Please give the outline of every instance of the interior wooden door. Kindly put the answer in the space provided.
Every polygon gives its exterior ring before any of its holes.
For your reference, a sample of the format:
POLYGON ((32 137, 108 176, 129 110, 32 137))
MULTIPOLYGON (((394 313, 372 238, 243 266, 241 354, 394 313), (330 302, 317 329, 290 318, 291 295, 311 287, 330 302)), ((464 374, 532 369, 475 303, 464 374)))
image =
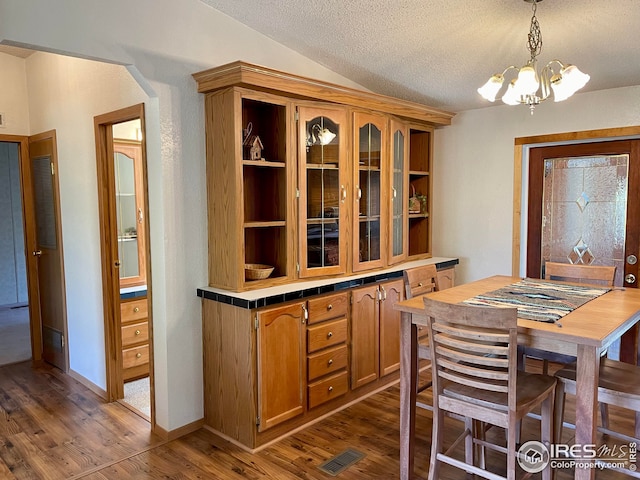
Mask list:
POLYGON ((38 298, 29 300, 38 304, 42 336, 42 358, 64 371, 68 370, 66 303, 62 241, 60 222, 59 188, 57 177, 56 134, 53 130, 29 138, 29 160, 28 165, 31 191, 24 194, 32 196, 32 202, 28 202, 32 209, 31 221, 35 222, 35 244, 31 252, 31 261, 36 264, 38 290, 38 298))
MULTIPOLYGON (((527 251, 527 277, 542 278, 544 261, 557 261, 568 263, 603 265, 615 265, 617 269, 615 285, 634 288, 638 287, 638 257, 640 253, 640 146, 638 139, 532 148, 529 157, 529 188, 527 251)), ((631 329, 621 340, 620 359, 637 364, 637 329, 631 329)))

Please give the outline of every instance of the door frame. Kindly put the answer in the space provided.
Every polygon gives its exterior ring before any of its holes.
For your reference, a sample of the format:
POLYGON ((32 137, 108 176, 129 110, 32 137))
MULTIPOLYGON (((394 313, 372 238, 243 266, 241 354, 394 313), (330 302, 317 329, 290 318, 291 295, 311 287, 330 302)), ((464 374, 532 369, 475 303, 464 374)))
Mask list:
POLYGON ((57 147, 57 137, 54 129, 31 136, 0 134, 0 141, 19 144, 19 162, 22 208, 28 299, 30 338, 32 357, 32 362, 36 364, 43 361, 43 348, 42 325, 38 277, 38 266, 37 257, 29 253, 37 249, 35 210, 34 198, 29 150, 29 141, 47 138, 53 138, 53 153, 51 159, 54 168, 53 187, 55 191, 56 235, 60 251, 62 277, 61 282, 62 288, 61 294, 63 322, 63 333, 65 341, 64 356, 64 372, 68 374, 69 364, 68 333, 64 269, 64 260, 60 213, 57 147))
MULTIPOLYGON (((120 284, 116 262, 118 261, 117 224, 114 188, 115 183, 113 138, 112 125, 119 123, 140 119, 142 137, 146 139, 145 126, 144 104, 142 103, 94 117, 94 127, 96 143, 97 178, 102 266, 103 306, 105 333, 106 385, 107 401, 116 401, 124 396, 122 374, 119 364, 119 358, 122 347, 120 324, 120 284)), ((144 245, 146 261, 147 298, 149 315, 150 381, 151 423, 153 430, 155 423, 153 340, 152 299, 150 260, 150 245, 148 241, 144 245)), ((142 155, 143 191, 144 211, 149 212, 146 155, 146 143, 143 139, 141 143, 142 155)), ((144 215, 144 230, 149 231, 148 215, 144 215)))
MULTIPOLYGON (((526 236, 526 225, 523 226, 523 182, 523 166, 525 154, 528 160, 529 148, 541 146, 545 144, 559 144, 598 142, 617 140, 636 139, 640 138, 640 126, 623 127, 583 131, 514 138, 514 173, 513 196, 512 253, 512 275, 520 277, 521 267, 521 258, 522 236, 526 236)), ((640 359, 640 344, 638 340, 638 324, 626 334, 621 347, 621 359, 630 363, 637 364, 640 359)))

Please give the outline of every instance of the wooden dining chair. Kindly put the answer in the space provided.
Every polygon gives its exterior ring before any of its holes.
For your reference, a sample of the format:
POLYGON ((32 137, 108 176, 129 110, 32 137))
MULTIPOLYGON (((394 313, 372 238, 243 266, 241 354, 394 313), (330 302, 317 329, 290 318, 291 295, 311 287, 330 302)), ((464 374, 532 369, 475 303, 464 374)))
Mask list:
MULTIPOLYGON (((438 285, 437 270, 435 264, 432 264, 404 270, 403 275, 405 290, 405 295, 407 299, 435 291, 439 290, 438 285)), ((431 357, 428 341, 426 334, 426 327, 422 326, 418 326, 418 346, 417 359, 418 365, 417 372, 419 380, 420 368, 421 362, 424 368, 428 368, 431 364, 426 364, 426 361, 430 361, 431 357)), ((422 384, 417 381, 417 394, 431 387, 433 382, 429 381, 422 384)), ((418 400, 416 406, 429 410, 433 410, 431 405, 418 400)))
MULTIPOLYGON (((432 358, 433 402, 434 409, 429 480, 438 480, 440 467, 443 462, 470 473, 486 478, 511 480, 516 478, 516 432, 519 421, 534 409, 541 407, 541 441, 547 445, 552 441, 553 409, 556 380, 553 376, 517 371, 517 309, 474 306, 444 303, 425 297, 424 301, 432 358), (446 452, 443 443, 445 412, 465 418, 465 430, 446 452), (495 449, 507 455, 506 478, 485 469, 484 447, 495 449), (506 428, 507 446, 494 445, 484 440, 485 424, 506 428), (464 439, 465 443, 465 461, 453 456, 450 451, 464 439)), ((543 471, 543 480, 549 480, 553 477, 548 464, 543 471)))
MULTIPOLYGON (((545 279, 606 286, 610 287, 614 285, 616 266, 600 266, 568 264, 555 262, 545 262, 545 279)), ((564 355, 530 347, 522 347, 520 352, 522 356, 520 360, 523 367, 527 357, 539 359, 543 361, 543 373, 547 374, 548 370, 549 362, 567 364, 576 361, 576 357, 568 355, 564 355)))
MULTIPOLYGON (((606 358, 601 358, 599 373, 598 400, 601 406, 602 420, 602 426, 597 428, 601 432, 619 438, 625 441, 639 443, 640 439, 640 367, 606 358), (635 411, 635 425, 633 437, 610 429, 607 414, 603 413, 602 405, 612 405, 635 411)), ((571 363, 555 373, 558 380, 556 395, 555 430, 555 443, 561 443, 564 420, 564 413, 565 397, 567 393, 576 395, 576 363, 571 363)), ((619 471, 635 478, 640 478, 640 473, 635 470, 617 469, 619 471)), ((632 468, 637 467, 635 463, 632 468)))

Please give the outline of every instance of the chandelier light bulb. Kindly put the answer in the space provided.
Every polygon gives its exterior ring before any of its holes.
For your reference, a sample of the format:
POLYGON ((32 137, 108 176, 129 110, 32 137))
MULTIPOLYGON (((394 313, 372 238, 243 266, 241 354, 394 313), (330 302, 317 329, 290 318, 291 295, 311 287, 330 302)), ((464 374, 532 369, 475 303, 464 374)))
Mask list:
POLYGON ((489 101, 494 102, 497 94, 501 87, 504 81, 504 76, 501 74, 495 74, 481 87, 477 89, 478 93, 485 99, 489 101))
POLYGON ((526 65, 520 69, 517 79, 514 86, 516 93, 520 96, 534 95, 538 89, 540 84, 539 82, 537 73, 533 65, 526 65))
POLYGON ((563 78, 563 82, 565 82, 569 84, 573 90, 574 94, 578 90, 585 86, 590 79, 589 75, 584 73, 578 69, 575 65, 568 65, 560 71, 563 78))
POLYGON ((502 100, 505 104, 513 106, 521 103, 520 99, 520 95, 516 93, 515 85, 516 81, 514 78, 509 84, 505 93, 502 98, 502 100))

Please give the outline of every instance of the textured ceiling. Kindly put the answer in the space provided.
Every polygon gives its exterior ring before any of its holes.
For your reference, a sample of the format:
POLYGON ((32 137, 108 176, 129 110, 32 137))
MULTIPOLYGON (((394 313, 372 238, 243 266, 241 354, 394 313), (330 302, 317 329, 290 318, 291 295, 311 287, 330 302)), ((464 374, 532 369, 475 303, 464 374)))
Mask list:
MULTIPOLYGON (((533 5, 522 0, 278 0, 203 0, 201 1, 311 59, 375 92, 425 103, 431 106, 456 111, 491 106, 475 92, 492 74, 500 72, 509 65, 522 66, 528 59, 527 39, 533 5)), ((592 77, 583 92, 640 84, 640 0, 543 0, 536 6, 544 46, 537 62, 543 65, 554 59, 574 64, 592 77)))

